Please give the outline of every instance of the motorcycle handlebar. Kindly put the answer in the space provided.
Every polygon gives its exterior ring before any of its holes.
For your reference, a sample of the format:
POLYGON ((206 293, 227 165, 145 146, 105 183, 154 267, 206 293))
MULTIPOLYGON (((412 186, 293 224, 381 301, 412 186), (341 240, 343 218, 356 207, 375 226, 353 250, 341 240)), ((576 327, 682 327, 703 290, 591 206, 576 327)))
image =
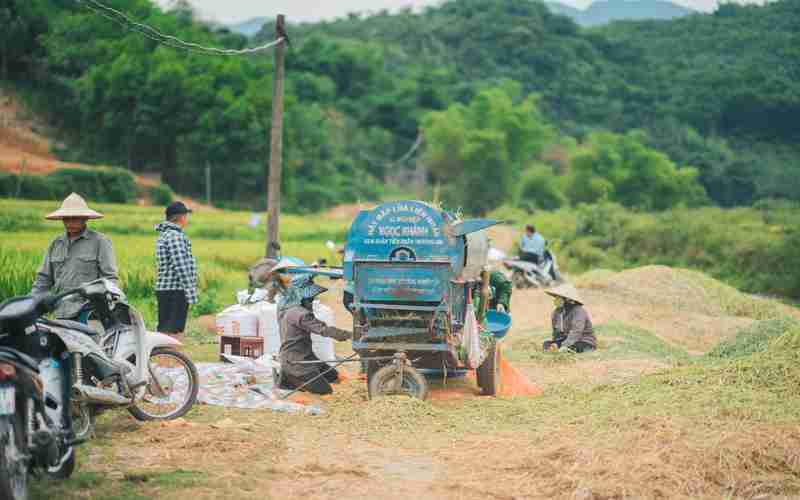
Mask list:
POLYGON ((53 312, 57 307, 60 302, 67 297, 73 295, 82 293, 82 288, 76 288, 54 295, 50 295, 45 298, 42 303, 43 303, 47 312, 53 312))

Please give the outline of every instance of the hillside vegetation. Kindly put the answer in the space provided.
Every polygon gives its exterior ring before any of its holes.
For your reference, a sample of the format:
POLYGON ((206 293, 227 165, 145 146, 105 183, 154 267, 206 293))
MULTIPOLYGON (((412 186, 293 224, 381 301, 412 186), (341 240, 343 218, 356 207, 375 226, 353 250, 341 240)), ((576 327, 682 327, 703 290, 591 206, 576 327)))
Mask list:
MULTIPOLYGON (((585 30, 566 17, 551 13, 543 3, 529 0, 463 0, 446 2, 419 13, 407 11, 290 27, 292 45, 287 57, 285 208, 308 213, 343 202, 380 198, 391 185, 411 190, 412 171, 437 177, 427 155, 446 144, 428 137, 431 114, 460 106, 479 106, 484 91, 505 92, 515 107, 535 95, 537 114, 526 117, 547 125, 552 132, 520 148, 508 127, 496 123, 474 132, 462 148, 449 151, 480 179, 489 178, 503 186, 519 186, 523 179, 541 179, 543 162, 561 178, 588 169, 591 175, 582 191, 558 189, 561 205, 605 197, 624 204, 627 176, 613 176, 615 162, 584 161, 621 140, 603 131, 634 138, 639 145, 659 155, 646 154, 632 164, 651 168, 653 179, 677 173, 697 196, 668 197, 668 205, 705 203, 745 205, 764 198, 798 198, 797 112, 800 107, 797 72, 800 0, 783 0, 761 7, 726 4, 710 15, 695 15, 671 21, 623 22, 585 30), (492 166, 507 159, 515 166, 497 171, 492 166), (413 148, 422 129, 422 148, 413 148)), ((125 29, 69 0, 4 0, 0 12, 10 28, 0 35, 0 79, 8 79, 65 134, 69 147, 59 153, 66 159, 121 165, 136 171, 158 171, 178 193, 201 194, 204 188, 201 170, 209 163, 215 173, 213 199, 241 206, 263 206, 264 159, 268 157, 272 72, 271 57, 223 59, 175 51, 125 29)), ((166 14, 147 0, 107 0, 115 8, 170 34, 208 45, 241 48, 252 42, 240 35, 199 23, 183 5, 166 14)), ((500 199, 522 206, 540 205, 540 200, 506 190, 464 200, 450 194, 442 191, 443 200, 473 213, 497 207, 500 199)), ((256 39, 262 41, 274 37, 267 25, 256 39)), ((634 206, 662 209, 647 200, 636 200, 634 206)))
POLYGON ((572 272, 603 269, 619 270, 637 266, 656 264, 701 270, 730 284, 753 293, 774 294, 797 300, 800 296, 800 263, 797 249, 800 244, 800 229, 797 222, 800 213, 796 205, 777 203, 763 203, 754 208, 723 209, 715 207, 693 209, 675 209, 657 213, 644 213, 627 210, 615 204, 583 205, 575 209, 563 209, 551 212, 540 211, 532 215, 519 210, 503 209, 492 212, 493 217, 514 221, 519 235, 526 223, 535 223, 539 231, 548 238, 561 266, 572 272))

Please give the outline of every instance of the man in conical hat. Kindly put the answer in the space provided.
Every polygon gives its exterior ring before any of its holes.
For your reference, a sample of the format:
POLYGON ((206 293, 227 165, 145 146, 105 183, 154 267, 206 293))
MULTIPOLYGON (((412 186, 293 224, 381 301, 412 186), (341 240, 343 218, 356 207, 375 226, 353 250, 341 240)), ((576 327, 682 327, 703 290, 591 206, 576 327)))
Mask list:
POLYGON ((595 350, 597 346, 597 340, 594 333, 592 322, 577 289, 571 284, 565 283, 544 292, 553 297, 556 308, 552 315, 553 340, 545 341, 543 347, 544 351, 551 351, 557 349, 562 352, 575 352, 580 353, 595 350))
MULTIPOLYGON (((50 243, 33 285, 31 294, 58 293, 78 287, 87 282, 102 278, 118 282, 118 274, 116 261, 111 241, 103 235, 86 227, 89 219, 101 219, 103 215, 89 208, 85 200, 76 193, 72 193, 62 203, 61 208, 45 216, 49 220, 62 220, 65 232, 50 243)), ((54 314, 60 318, 76 319, 84 302, 78 298, 61 302, 54 314)))

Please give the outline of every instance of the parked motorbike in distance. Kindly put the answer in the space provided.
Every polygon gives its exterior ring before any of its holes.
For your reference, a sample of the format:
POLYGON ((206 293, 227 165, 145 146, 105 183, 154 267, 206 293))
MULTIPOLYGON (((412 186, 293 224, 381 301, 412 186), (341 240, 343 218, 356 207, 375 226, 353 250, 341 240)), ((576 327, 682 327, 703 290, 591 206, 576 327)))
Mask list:
POLYGON ((26 297, 13 298, 0 305, 0 499, 22 500, 28 497, 28 480, 31 472, 42 471, 52 477, 62 479, 70 476, 76 465, 74 446, 78 444, 71 430, 70 375, 69 356, 62 342, 45 328, 39 326, 40 317, 53 309, 52 297, 26 297))
POLYGON ((545 250, 544 255, 539 263, 535 263, 517 258, 504 260, 502 265, 511 272, 511 279, 514 287, 518 289, 533 288, 544 288, 552 286, 562 281, 555 256, 549 250, 545 250))
POLYGON ((88 325, 71 322, 48 321, 46 326, 60 337, 66 346, 72 363, 73 430, 77 439, 89 438, 93 432, 96 415, 105 410, 124 407, 138 420, 169 420, 181 417, 189 411, 196 401, 199 385, 199 378, 196 367, 188 357, 174 348, 181 343, 167 335, 147 331, 141 314, 127 302, 124 293, 113 283, 102 278, 85 284, 79 288, 61 295, 61 299, 77 294, 85 300, 90 320, 88 325))

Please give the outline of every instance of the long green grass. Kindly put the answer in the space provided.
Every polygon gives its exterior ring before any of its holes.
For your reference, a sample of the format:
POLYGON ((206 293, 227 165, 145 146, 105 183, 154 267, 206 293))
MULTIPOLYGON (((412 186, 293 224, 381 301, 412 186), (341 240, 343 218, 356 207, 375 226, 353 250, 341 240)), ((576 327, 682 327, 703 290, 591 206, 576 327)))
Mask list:
POLYGON ((635 212, 612 204, 585 206, 531 214, 517 209, 504 208, 493 212, 492 217, 511 221, 521 234, 524 224, 533 223, 548 240, 558 257, 560 265, 571 272, 580 272, 600 268, 616 270, 654 264, 700 270, 731 285, 749 292, 782 296, 794 300, 800 298, 800 223, 800 207, 795 204, 779 202, 762 202, 756 207, 729 209, 710 207, 693 209, 679 208, 658 213, 635 212))
MULTIPOLYGON (((192 240, 194 253, 199 265, 200 303, 191 309, 194 316, 216 312, 222 307, 235 302, 235 291, 248 287, 247 269, 265 254, 265 217, 261 213, 261 224, 254 228, 249 225, 252 214, 246 212, 214 211, 200 211, 192 214, 187 233, 192 240)), ((112 242, 117 258, 122 286, 132 303, 143 311, 149 323, 155 320, 154 284, 156 275, 154 251, 157 234, 153 226, 164 219, 162 208, 107 204, 92 205, 105 215, 104 219, 90 222, 90 227, 105 234, 112 242)), ((0 200, 0 227, 5 233, 0 245, 0 301, 28 293, 49 243, 63 232, 61 222, 44 220, 44 215, 57 208, 58 204, 47 202, 0 200)), ((281 240, 284 254, 298 257, 310 262, 323 257, 334 263, 337 258, 324 244, 329 239, 342 244, 349 221, 330 220, 320 216, 283 216, 281 220, 281 240)))

